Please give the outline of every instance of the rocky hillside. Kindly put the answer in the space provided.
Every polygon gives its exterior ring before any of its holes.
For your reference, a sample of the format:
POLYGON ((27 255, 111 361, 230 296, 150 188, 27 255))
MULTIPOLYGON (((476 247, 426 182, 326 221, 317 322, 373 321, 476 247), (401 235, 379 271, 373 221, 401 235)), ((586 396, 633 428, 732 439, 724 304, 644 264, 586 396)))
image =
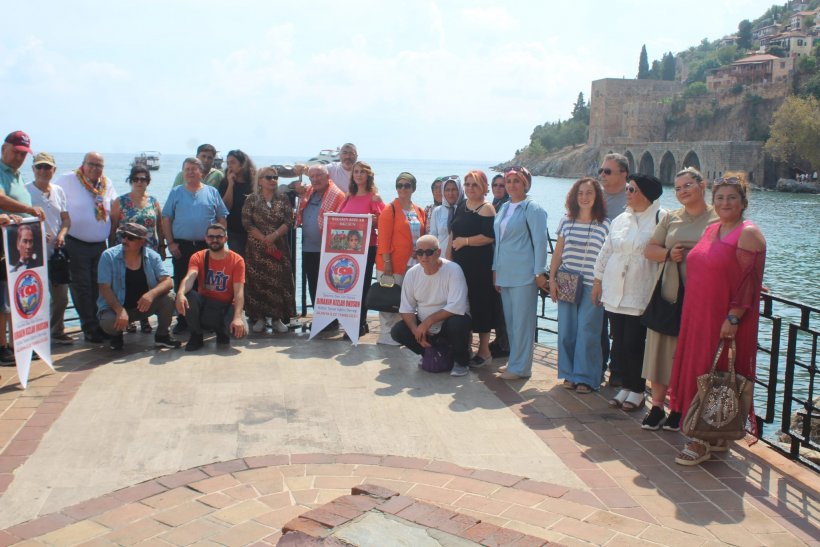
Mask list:
POLYGON ((535 175, 569 178, 575 178, 596 173, 599 166, 599 155, 598 146, 580 145, 573 147, 566 147, 561 150, 543 155, 531 154, 529 148, 525 148, 511 160, 493 167, 496 171, 502 171, 507 168, 518 165, 527 167, 535 175))

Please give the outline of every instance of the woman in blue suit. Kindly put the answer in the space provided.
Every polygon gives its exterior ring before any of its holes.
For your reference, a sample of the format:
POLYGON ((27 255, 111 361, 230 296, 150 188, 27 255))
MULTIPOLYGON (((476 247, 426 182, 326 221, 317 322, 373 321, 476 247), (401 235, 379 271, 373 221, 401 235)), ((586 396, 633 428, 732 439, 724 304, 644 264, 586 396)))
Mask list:
POLYGON ((502 206, 494 221, 495 244, 493 265, 494 281, 497 289, 501 294, 503 309, 509 338, 510 352, 507 366, 499 368, 503 380, 516 380, 530 377, 531 373, 536 325, 538 288, 547 288, 547 213, 527 195, 532 183, 532 176, 525 167, 513 167, 505 175, 505 184, 510 200, 502 206))

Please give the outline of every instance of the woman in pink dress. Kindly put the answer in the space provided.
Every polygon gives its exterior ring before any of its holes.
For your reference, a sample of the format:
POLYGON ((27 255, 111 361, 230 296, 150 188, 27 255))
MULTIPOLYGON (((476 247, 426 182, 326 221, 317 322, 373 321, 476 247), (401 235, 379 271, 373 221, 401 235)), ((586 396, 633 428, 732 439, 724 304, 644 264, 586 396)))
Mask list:
POLYGON ((365 271, 365 281, 362 294, 362 303, 360 315, 360 337, 369 332, 366 319, 367 310, 365 306, 366 297, 371 283, 378 241, 376 229, 378 222, 378 218, 385 206, 377 191, 374 179, 374 173, 370 165, 360 160, 354 164, 349 187, 349 193, 338 212, 353 214, 372 214, 372 226, 365 271))
MULTIPOLYGON (((721 339, 736 342, 736 372, 751 379, 755 377, 760 294, 765 263, 766 242, 759 228, 742 216, 747 206, 747 184, 743 173, 726 173, 724 177, 714 181, 712 188, 712 202, 719 221, 709 226, 700 240, 687 255, 687 279, 681 327, 670 383, 670 402, 671 412, 664 429, 673 430, 679 427, 681 416, 685 416, 691 402, 697 391, 696 379, 709 371, 715 353, 721 339)), ((693 466, 709 459, 710 452, 728 450, 728 440, 711 445, 706 441, 692 438, 675 460, 680 465, 693 466)), ((728 370, 727 356, 725 351, 718 364, 718 370, 728 370)), ((750 409, 752 428, 756 422, 750 409)))

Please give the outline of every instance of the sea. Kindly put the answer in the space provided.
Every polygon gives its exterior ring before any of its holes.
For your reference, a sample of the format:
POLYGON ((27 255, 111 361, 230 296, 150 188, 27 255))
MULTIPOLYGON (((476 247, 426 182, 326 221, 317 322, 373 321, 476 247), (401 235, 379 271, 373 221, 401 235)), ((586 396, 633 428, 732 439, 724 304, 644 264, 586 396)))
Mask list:
MULTIPOLYGON (((767 253, 764 283, 771 293, 815 307, 820 307, 820 229, 820 195, 778 193, 760 190, 749 195, 749 206, 745 216, 759 226, 767 240, 767 253)), ((397 175, 404 170, 412 173, 419 182, 412 201, 423 207, 433 202, 429 186, 436 177, 448 175, 464 176, 469 170, 482 169, 491 180, 493 174, 491 166, 498 164, 500 160, 441 160, 370 158, 360 154, 360 159, 369 162, 375 173, 377 187, 384 200, 392 200, 396 195, 394 184, 397 175)), ((574 180, 536 176, 529 195, 547 211, 549 228, 552 238, 563 213, 566 195, 574 180)), ((163 204, 181 167, 186 155, 168 154, 161 156, 161 169, 150 173, 153 179, 147 191, 163 204)), ((106 173, 119 195, 130 190, 126 181, 134 154, 104 153, 106 173)), ((303 164, 309 156, 251 155, 257 166, 303 164)), ((83 153, 54 153, 58 166, 58 175, 76 168, 82 163, 83 153)), ((806 396, 809 388, 809 374, 798 369, 795 380, 795 396, 806 396)), ((798 338, 798 354, 804 363, 810 362, 813 350, 810 336, 798 338)), ((672 209, 680 208, 671 187, 665 187, 660 199, 662 207, 672 209)), ((775 311, 787 321, 799 322, 800 312, 789 306, 776 306, 775 311)), ((766 347, 770 344, 770 321, 761 319, 760 343, 766 347)), ((758 358, 758 376, 764 378, 768 375, 769 356, 762 351, 758 358)), ((778 386, 779 398, 782 398, 785 343, 782 343, 778 386)), ((539 341, 552 346, 556 345, 555 335, 539 334, 539 341)), ((33 180, 30 157, 22 169, 27 181, 33 180)), ((552 317, 558 315, 553 304, 547 300, 545 314, 552 317)), ((297 311, 300 307, 301 282, 297 275, 297 311)), ((819 313, 812 315, 813 329, 818 330, 819 313)), ((762 406, 761 389, 757 389, 757 404, 762 406)))

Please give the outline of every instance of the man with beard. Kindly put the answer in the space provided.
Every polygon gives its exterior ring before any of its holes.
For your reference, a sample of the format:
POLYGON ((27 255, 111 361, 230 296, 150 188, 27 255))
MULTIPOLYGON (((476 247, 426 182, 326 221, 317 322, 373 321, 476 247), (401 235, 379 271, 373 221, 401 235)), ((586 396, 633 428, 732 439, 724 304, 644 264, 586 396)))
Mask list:
POLYGON ((117 198, 117 194, 110 180, 103 174, 104 166, 103 156, 96 152, 90 152, 85 155, 82 165, 72 172, 61 176, 53 183, 63 189, 67 200, 67 211, 72 221, 66 239, 66 249, 70 257, 69 263, 71 278, 70 289, 72 300, 79 315, 85 341, 93 343, 102 343, 103 333, 99 326, 96 303, 98 298, 97 270, 100 257, 106 249, 111 225, 110 213, 112 201, 117 198))
POLYGON ((231 334, 240 339, 248 332, 243 317, 244 305, 245 263, 241 256, 225 248, 227 236, 226 228, 222 224, 214 223, 207 228, 206 237, 208 248, 197 252, 191 257, 187 273, 180 284, 176 299, 177 312, 187 318, 190 336, 184 351, 195 351, 203 347, 203 333, 205 329, 215 331, 217 346, 229 346, 231 334), (199 289, 193 290, 195 280, 199 289))

